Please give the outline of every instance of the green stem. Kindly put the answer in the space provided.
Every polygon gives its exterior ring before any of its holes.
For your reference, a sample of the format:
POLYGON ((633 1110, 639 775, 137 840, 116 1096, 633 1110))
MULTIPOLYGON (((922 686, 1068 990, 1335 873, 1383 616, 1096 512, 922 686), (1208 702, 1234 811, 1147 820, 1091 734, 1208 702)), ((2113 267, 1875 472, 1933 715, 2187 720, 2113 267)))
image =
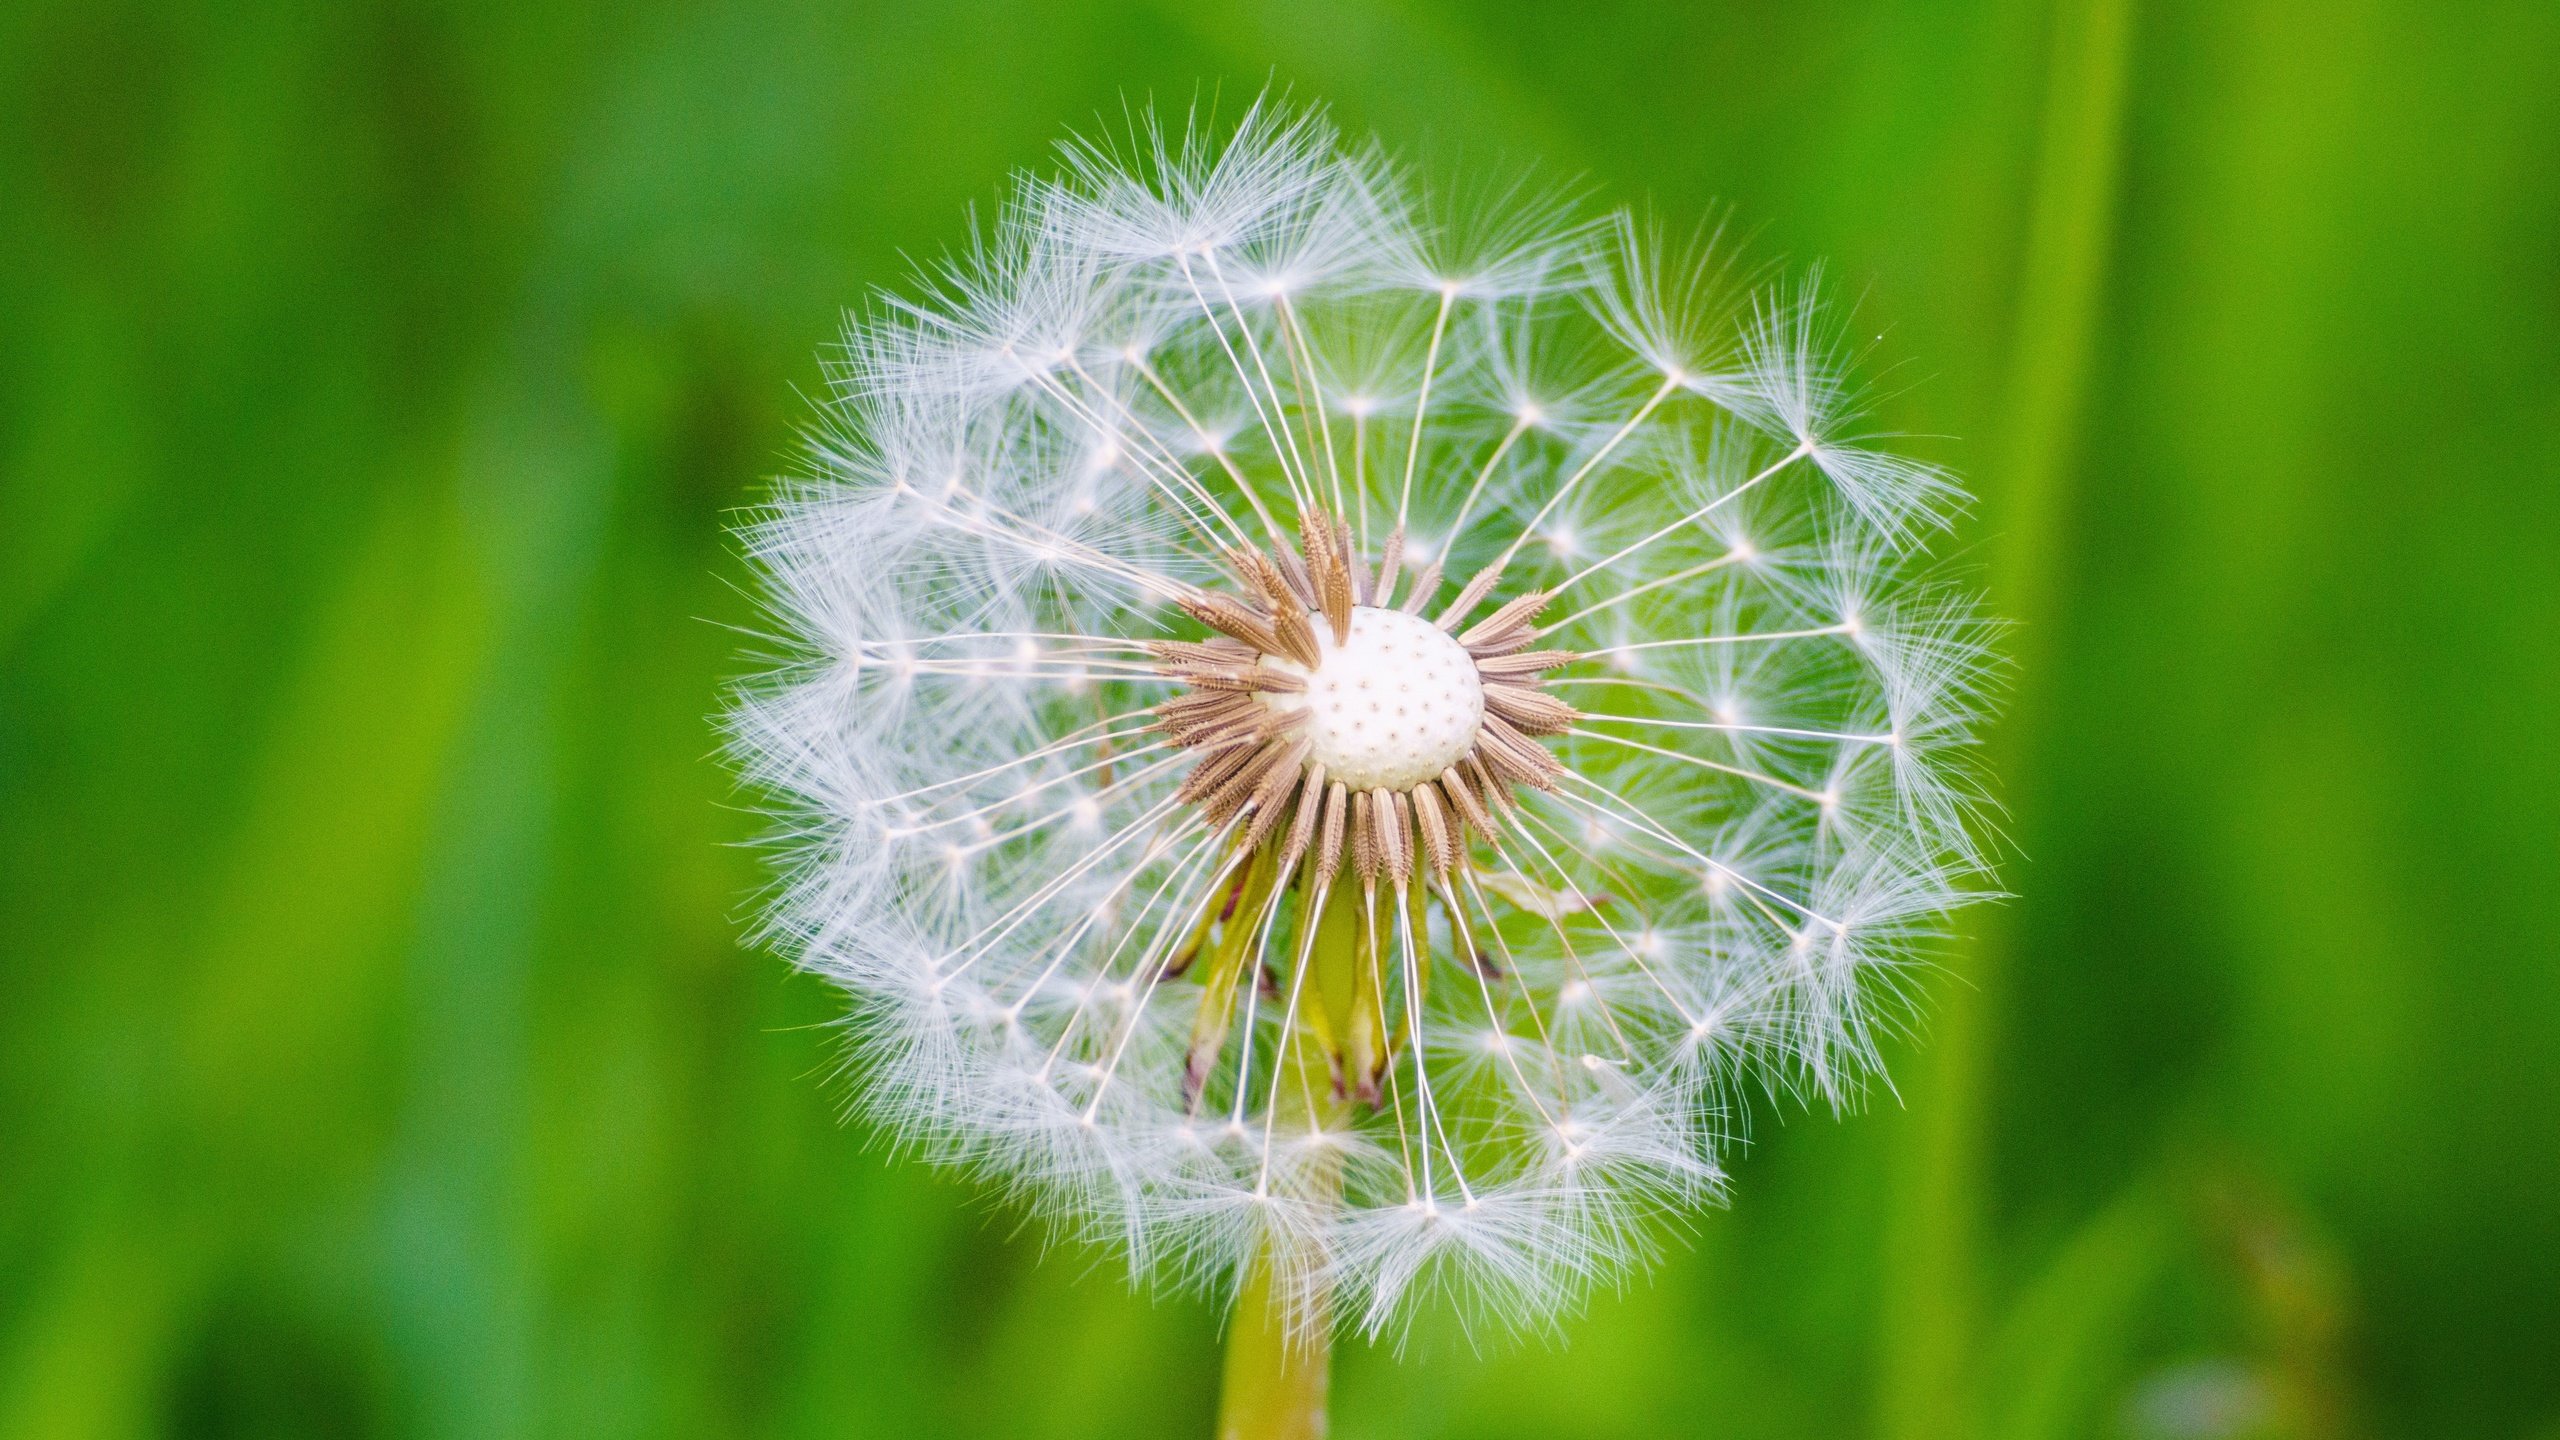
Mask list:
POLYGON ((1317 1440, 1327 1434, 1330 1361, 1330 1328, 1319 1315, 1311 1325, 1302 1315, 1294 1325, 1286 1303, 1275 1293, 1275 1268, 1268 1255, 1254 1264, 1230 1321, 1225 1360, 1222 1401, 1216 1434, 1219 1440, 1317 1440))
MULTIPOLYGON (((1332 1320, 1329 1290, 1301 1291, 1290 1255, 1267 1247, 1250 1266, 1229 1324, 1217 1440, 1318 1440, 1327 1433, 1332 1320)), ((1284 1071, 1273 1088, 1271 1124, 1319 1130, 1341 1122, 1350 1103, 1336 1088, 1336 1076, 1349 1080, 1348 1057, 1339 1051, 1359 977, 1353 973, 1375 949, 1363 943, 1348 885, 1316 891, 1311 862, 1300 893, 1298 925, 1312 928, 1304 954, 1315 1007, 1300 1020, 1313 1022, 1332 1009, 1340 1013, 1324 1023, 1289 1026, 1274 1051, 1272 1062, 1284 1071)), ((1338 1197, 1342 1181, 1337 1163, 1297 1177, 1318 1198, 1338 1197)))

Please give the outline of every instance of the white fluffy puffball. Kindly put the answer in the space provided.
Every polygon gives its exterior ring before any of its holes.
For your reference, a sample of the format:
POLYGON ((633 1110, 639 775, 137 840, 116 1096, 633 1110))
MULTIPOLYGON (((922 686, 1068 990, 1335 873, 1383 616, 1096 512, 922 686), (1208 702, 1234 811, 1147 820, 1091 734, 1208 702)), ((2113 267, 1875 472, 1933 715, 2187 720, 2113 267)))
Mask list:
POLYGON ((1435 1290, 1502 1326, 1539 1325, 1646 1256, 1664 1221, 1718 1195, 1741 1088, 1845 1102, 1858 1092, 1920 950, 1983 879, 1979 793, 1963 766, 1989 655, 1971 596, 1923 570, 1924 542, 1962 494, 1941 470, 1862 443, 1825 306, 1810 283, 1748 293, 1705 253, 1663 249, 1639 224, 1516 187, 1449 203, 1314 117, 1259 105, 1229 127, 1135 125, 1115 143, 1069 143, 1058 175, 1023 181, 989 235, 850 330, 811 464, 749 532, 788 662, 743 692, 731 716, 735 754, 784 819, 769 938, 850 996, 856 1094, 889 1132, 1129 1256, 1136 1274, 1215 1287, 1261 1262, 1299 1318, 1389 1329, 1435 1290))

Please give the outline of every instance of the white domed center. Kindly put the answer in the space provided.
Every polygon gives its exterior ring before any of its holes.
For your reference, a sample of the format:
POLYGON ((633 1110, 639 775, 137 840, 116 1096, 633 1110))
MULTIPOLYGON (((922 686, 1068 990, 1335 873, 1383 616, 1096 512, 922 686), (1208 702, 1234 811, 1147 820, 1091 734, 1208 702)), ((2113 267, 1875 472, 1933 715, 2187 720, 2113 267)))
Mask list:
POLYGON ((1474 660, 1454 639, 1426 620, 1397 611, 1364 606, 1353 609, 1348 639, 1338 644, 1322 615, 1311 616, 1322 658, 1302 694, 1273 697, 1275 705, 1305 709, 1311 762, 1324 765, 1328 777, 1354 790, 1402 790, 1440 775, 1475 745, 1484 713, 1481 682, 1474 660))

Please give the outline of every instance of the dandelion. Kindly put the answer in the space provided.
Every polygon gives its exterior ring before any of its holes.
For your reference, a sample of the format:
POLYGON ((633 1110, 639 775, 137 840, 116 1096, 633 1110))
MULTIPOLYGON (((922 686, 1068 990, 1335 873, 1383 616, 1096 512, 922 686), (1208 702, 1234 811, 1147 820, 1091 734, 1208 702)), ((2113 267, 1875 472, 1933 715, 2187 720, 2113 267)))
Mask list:
POLYGON ((1922 576, 1920 544, 1962 496, 1943 472, 1863 443, 1818 288, 1740 296, 1712 259, 1524 189, 1438 207, 1375 151, 1346 148, 1318 118, 1258 105, 1225 132, 1138 123, 1116 143, 1070 143, 1058 176, 1025 182, 987 236, 851 331, 813 468, 751 533, 792 662, 739 701, 732 726, 748 778, 786 799, 788 863, 770 914, 772 937, 851 996, 864 1104, 918 1151, 980 1172, 1071 1231, 1124 1249, 1136 1274, 1235 1294, 1230 1416, 1319 1411, 1327 1335, 1392 1332, 1431 1294, 1499 1327, 1538 1327, 1645 1258, 1664 1221, 1722 1193, 1718 1156, 1745 1085, 1848 1103, 1871 1072, 1917 951, 1980 872, 1976 791, 1961 768, 1987 655, 1968 597, 1922 576))

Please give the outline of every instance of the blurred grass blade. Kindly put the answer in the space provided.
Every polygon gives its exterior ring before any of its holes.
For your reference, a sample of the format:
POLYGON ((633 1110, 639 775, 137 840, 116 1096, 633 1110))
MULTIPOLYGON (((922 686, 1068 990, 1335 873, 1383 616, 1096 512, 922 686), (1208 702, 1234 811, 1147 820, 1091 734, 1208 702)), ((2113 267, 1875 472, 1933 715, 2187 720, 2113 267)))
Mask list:
POLYGON ((2099 1411, 2118 1379, 2130 1323, 2169 1257, 2175 1223, 2171 1209, 2148 1185, 2138 1185, 2093 1217, 2021 1291, 1992 1335, 1983 1358, 1984 1434, 1991 1440, 2052 1440, 2106 1433, 2099 1411))
MULTIPOLYGON (((2036 650, 2050 641, 2054 560, 2110 250, 2132 22, 2132 0, 2065 0, 2056 7, 2040 161, 2020 282, 2001 459, 1985 481, 1986 509, 1997 536, 1990 578, 1993 607, 2020 628, 2015 650, 2026 683, 1993 740, 1993 773, 2020 794, 2036 725, 2036 650)), ((1900 1179, 1899 1211, 1889 1227, 1879 1429, 1894 1440, 1978 1435, 1974 1388, 1984 1264, 1980 1208, 1990 1192, 1984 1158, 1989 1057, 2005 916, 1978 911, 1973 942, 1949 960, 1959 984, 1940 987, 1921 1074, 1908 1093, 1915 1114, 1900 1179)))

